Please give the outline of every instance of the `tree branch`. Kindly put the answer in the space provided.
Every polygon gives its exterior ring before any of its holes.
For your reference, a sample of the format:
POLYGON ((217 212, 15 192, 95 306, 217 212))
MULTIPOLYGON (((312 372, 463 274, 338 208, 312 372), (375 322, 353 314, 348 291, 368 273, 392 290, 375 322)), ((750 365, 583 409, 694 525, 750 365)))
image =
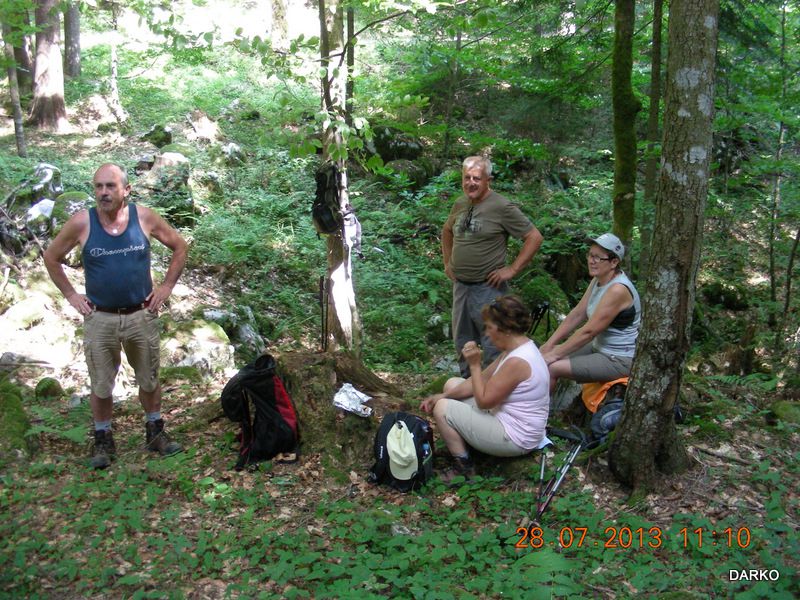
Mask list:
POLYGON ((332 54, 328 56, 334 56, 339 55, 339 62, 338 66, 340 69, 344 62, 348 48, 350 48, 359 35, 370 28, 387 21, 409 14, 410 11, 406 10, 389 15, 373 21, 367 24, 352 35, 345 43, 340 53, 332 54))
POLYGON ((726 460, 740 464, 746 466, 752 466, 752 461, 748 461, 740 458, 736 456, 731 456, 702 447, 698 445, 693 446, 701 452, 721 459, 726 460))

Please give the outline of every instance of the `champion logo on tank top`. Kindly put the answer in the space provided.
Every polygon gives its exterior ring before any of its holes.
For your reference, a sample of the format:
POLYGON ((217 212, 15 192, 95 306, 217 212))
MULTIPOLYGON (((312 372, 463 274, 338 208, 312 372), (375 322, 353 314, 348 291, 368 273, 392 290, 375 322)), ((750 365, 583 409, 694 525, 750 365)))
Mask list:
POLYGON ((121 255, 127 256, 128 253, 146 251, 146 244, 141 244, 139 245, 131 245, 127 247, 118 249, 109 250, 99 247, 92 248, 89 253, 93 257, 97 258, 98 257, 123 254, 121 255))
POLYGON ((86 286, 86 295, 96 306, 113 307, 127 307, 141 304, 152 291, 152 280, 150 270, 150 242, 139 221, 137 207, 131 203, 128 207, 128 225, 123 233, 117 236, 110 235, 102 228, 96 208, 92 207, 89 212, 90 218, 89 236, 83 248, 82 254, 86 286))

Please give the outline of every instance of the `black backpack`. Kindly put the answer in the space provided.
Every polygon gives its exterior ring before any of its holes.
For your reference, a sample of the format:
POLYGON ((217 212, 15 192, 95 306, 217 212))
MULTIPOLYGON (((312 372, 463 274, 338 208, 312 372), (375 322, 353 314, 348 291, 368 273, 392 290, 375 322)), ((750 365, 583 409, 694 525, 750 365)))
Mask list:
MULTIPOLYGON (((608 390, 603 400, 592 417, 590 423, 592 445, 596 446, 605 442, 610 434, 617 426, 621 418, 627 387, 624 383, 617 383, 608 390)), ((675 422, 679 424, 684 422, 685 417, 681 405, 676 402, 673 413, 675 422)))
POLYGON ((312 207, 312 219, 318 234, 330 234, 341 230, 343 225, 343 217, 340 207, 340 197, 339 192, 341 184, 341 174, 334 162, 325 162, 316 173, 316 192, 312 207))
POLYGON ((289 452, 297 453, 298 439, 297 416, 292 402, 281 380, 275 373, 276 364, 274 358, 268 354, 264 354, 251 363, 242 368, 224 387, 220 399, 224 413, 230 420, 241 424, 239 436, 240 443, 239 458, 234 468, 238 471, 243 469, 247 464, 273 459, 278 453, 289 452))
POLYGON ((374 442, 374 450, 375 462, 368 475, 369 481, 376 484, 386 484, 402 492, 408 492, 424 485, 433 475, 433 433, 428 421, 418 416, 402 412, 393 412, 385 414, 376 434, 374 442), (387 438, 392 428, 397 426, 407 428, 413 439, 417 457, 418 470, 408 480, 398 479, 391 473, 389 454, 387 448, 387 438))

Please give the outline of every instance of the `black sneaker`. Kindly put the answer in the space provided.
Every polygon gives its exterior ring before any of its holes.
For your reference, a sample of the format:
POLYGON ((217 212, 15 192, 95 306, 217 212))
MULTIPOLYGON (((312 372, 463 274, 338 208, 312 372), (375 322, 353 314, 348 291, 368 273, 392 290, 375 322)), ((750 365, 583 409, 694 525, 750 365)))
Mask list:
POLYGON ((90 461, 90 466, 96 469, 103 469, 108 467, 115 456, 116 449, 111 430, 96 430, 94 433, 95 440, 90 461))
POLYGON ((169 456, 182 451, 182 447, 176 442, 172 440, 164 430, 164 423, 163 418, 153 422, 146 422, 146 439, 147 449, 151 451, 156 452, 163 456, 169 456))

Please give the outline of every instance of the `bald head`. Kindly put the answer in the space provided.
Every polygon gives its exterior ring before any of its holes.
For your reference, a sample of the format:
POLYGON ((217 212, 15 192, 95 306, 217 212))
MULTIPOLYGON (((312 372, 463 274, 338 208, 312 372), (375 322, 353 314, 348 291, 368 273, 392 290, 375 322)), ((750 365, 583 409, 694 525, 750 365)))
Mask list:
POLYGON ((94 175, 93 182, 94 191, 98 209, 99 210, 110 215, 114 214, 124 206, 131 190, 125 171, 118 165, 111 163, 107 163, 98 168, 94 175))
POLYGON ((95 173, 94 179, 97 180, 99 174, 103 171, 108 174, 115 173, 119 176, 119 180, 122 187, 127 187, 128 183, 128 179, 126 171, 121 167, 114 163, 105 163, 99 167, 95 173))

